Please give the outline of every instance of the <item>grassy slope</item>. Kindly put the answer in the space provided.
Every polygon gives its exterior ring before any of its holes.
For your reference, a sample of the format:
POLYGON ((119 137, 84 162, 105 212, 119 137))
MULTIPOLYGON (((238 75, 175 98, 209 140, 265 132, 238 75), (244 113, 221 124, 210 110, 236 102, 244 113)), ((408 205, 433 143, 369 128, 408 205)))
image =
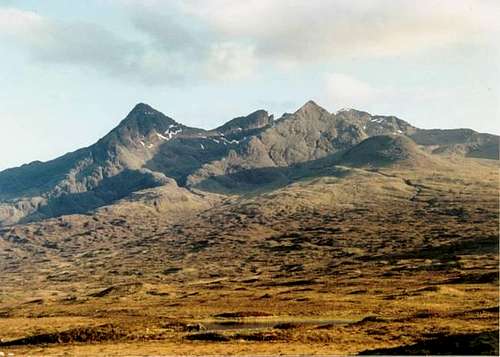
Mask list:
POLYGON ((195 195, 176 188, 176 202, 186 202, 180 210, 160 199, 143 201, 139 205, 126 202, 93 216, 72 216, 18 227, 2 233, 0 267, 2 338, 8 340, 83 326, 95 326, 110 322, 125 329, 127 337, 95 343, 8 347, 15 352, 63 353, 225 353, 354 353, 369 349, 400 346, 451 334, 487 331, 497 328, 498 302, 498 163, 453 158, 446 169, 387 167, 376 172, 359 169, 347 169, 351 174, 341 177, 322 177, 303 180, 277 190, 244 198, 212 196, 213 207, 200 204, 195 195), (267 313, 272 317, 246 318, 256 320, 332 320, 359 321, 368 316, 377 316, 358 323, 316 329, 316 325, 296 325, 287 330, 271 329, 260 331, 221 332, 228 342, 190 341, 185 338, 198 332, 188 331, 187 323, 207 323, 220 313, 237 311, 267 313))

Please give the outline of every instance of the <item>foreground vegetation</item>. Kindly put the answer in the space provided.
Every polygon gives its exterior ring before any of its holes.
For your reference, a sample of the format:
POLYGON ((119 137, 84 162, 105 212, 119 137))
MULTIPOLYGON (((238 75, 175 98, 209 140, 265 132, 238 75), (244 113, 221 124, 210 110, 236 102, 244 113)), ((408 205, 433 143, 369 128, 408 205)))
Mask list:
POLYGON ((74 215, 2 229, 0 243, 0 351, 18 354, 268 354, 374 354, 498 354, 498 176, 495 162, 451 159, 448 169, 391 167, 374 169, 344 168, 341 175, 302 178, 289 185, 271 191, 234 196, 204 194, 210 204, 199 204, 188 190, 176 199, 184 204, 177 211, 172 203, 162 206, 162 196, 148 191, 155 199, 137 202, 121 202, 90 215, 74 215))

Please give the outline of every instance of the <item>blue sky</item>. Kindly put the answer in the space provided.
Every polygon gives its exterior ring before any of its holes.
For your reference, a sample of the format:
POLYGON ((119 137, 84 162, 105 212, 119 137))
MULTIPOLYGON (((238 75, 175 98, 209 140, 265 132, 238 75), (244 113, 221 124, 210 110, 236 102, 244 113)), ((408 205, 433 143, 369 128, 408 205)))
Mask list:
POLYGON ((372 113, 396 115, 421 128, 448 128, 469 127, 482 132, 499 133, 500 91, 499 2, 486 0, 422 0, 418 1, 366 0, 271 0, 169 0, 6 1, 0 0, 0 77, 3 85, 0 91, 0 170, 35 160, 47 160, 94 142, 114 127, 137 102, 145 102, 186 125, 213 128, 230 119, 263 108, 277 115, 294 111, 311 98, 330 111, 351 107, 372 113))

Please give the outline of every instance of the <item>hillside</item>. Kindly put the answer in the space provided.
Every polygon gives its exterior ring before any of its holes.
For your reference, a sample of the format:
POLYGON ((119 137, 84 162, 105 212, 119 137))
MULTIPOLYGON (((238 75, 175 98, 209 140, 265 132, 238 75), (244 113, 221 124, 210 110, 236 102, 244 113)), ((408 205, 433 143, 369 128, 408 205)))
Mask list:
MULTIPOLYGON (((356 167, 381 167, 393 165, 401 165, 414 168, 436 166, 440 160, 426 153, 417 146, 415 142, 405 136, 379 135, 381 136, 373 136, 367 139, 347 150, 342 156, 339 161, 340 164, 356 167)), ((443 161, 440 165, 444 165, 443 161)))
POLYGON ((403 160, 429 158, 407 139, 396 136, 373 136, 340 156, 345 162, 330 167, 330 158, 289 167, 287 175, 291 182, 245 196, 216 195, 181 187, 170 179, 160 187, 143 190, 89 214, 64 216, 0 229, 0 319, 2 323, 0 350, 19 354, 144 354, 284 353, 345 354, 410 350, 419 354, 453 350, 457 337, 473 350, 494 354, 498 321, 498 171, 496 162, 453 157, 445 167, 400 165, 403 160), (368 162, 350 160, 371 152, 368 162), (397 159, 387 166, 386 158, 397 159), (373 165, 382 156, 382 165, 373 165))

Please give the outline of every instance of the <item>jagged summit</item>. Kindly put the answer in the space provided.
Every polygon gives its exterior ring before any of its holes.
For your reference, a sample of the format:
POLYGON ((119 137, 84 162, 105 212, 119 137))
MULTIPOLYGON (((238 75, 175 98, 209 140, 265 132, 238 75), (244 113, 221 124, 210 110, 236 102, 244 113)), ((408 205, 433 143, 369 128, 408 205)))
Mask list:
POLYGON ((158 111, 149 105, 141 102, 141 103, 136 104, 132 110, 131 111, 129 115, 133 113, 145 113, 150 111, 151 112, 158 112, 158 111))
POLYGON ((320 106, 313 100, 308 100, 305 104, 300 107, 297 111, 304 110, 317 109, 322 110, 326 110, 320 106))
POLYGON ((306 116, 313 115, 317 115, 330 114, 327 110, 320 106, 315 102, 313 100, 309 100, 293 114, 297 115, 306 116))
POLYGON ((171 118, 165 115, 147 104, 143 103, 138 103, 120 123, 118 127, 131 123, 141 121, 145 121, 158 124, 164 123, 170 124, 177 123, 171 118))
POLYGON ((269 115, 269 113, 265 110, 258 110, 248 115, 243 117, 238 117, 233 119, 221 126, 215 129, 215 131, 226 134, 234 132, 263 128, 272 124, 274 120, 273 115, 269 115))
POLYGON ((336 115, 348 115, 346 116, 352 115, 363 116, 367 115, 370 116, 370 113, 358 109, 350 108, 342 108, 333 113, 336 115))
POLYGON ((171 131, 179 132, 184 126, 148 105, 143 103, 138 103, 128 114, 112 131, 99 141, 101 142, 110 143, 113 145, 118 142, 128 147, 140 145, 145 146, 146 139, 152 135, 158 134, 166 138, 171 131))

